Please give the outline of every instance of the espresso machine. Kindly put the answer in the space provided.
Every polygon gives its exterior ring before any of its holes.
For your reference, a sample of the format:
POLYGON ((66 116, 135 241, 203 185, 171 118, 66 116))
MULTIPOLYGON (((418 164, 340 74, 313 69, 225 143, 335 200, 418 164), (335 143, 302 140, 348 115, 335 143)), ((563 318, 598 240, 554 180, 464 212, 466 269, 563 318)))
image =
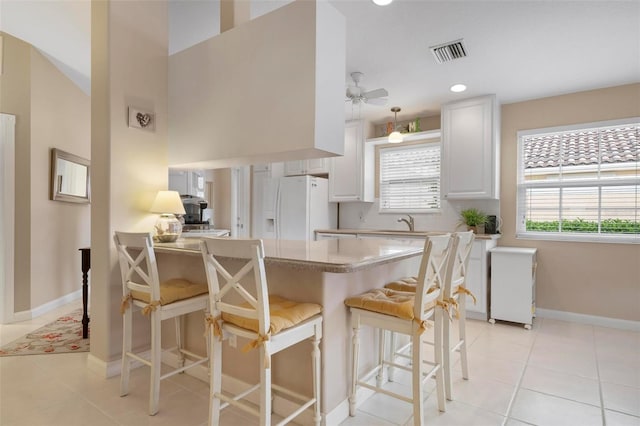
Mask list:
POLYGON ((209 220, 204 220, 203 215, 204 210, 208 207, 208 201, 202 198, 190 195, 181 195, 181 199, 185 210, 183 230, 209 229, 210 225, 209 220))

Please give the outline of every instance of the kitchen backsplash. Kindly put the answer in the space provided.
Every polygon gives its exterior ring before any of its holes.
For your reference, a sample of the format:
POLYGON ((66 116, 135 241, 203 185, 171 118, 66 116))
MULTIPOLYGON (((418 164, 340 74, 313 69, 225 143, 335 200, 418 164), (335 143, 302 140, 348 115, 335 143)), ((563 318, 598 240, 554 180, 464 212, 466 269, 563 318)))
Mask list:
MULTIPOLYGON (((459 212, 463 209, 473 207, 480 209, 489 215, 499 215, 499 200, 466 200, 450 201, 442 200, 440 213, 420 214, 412 214, 415 220, 415 230, 449 231, 462 230, 459 212)), ((400 213, 379 213, 378 199, 373 203, 341 203, 339 210, 339 227, 343 229, 372 229, 407 230, 406 224, 397 222, 398 218, 405 217, 400 213)))

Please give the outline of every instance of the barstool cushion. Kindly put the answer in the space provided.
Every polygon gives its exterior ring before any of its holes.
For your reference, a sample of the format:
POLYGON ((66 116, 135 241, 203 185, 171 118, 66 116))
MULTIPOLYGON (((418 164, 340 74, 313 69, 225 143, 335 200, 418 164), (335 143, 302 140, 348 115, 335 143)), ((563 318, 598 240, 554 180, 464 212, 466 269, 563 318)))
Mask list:
MULTIPOLYGON (((387 288, 380 288, 371 290, 363 294, 346 299, 344 303, 348 306, 380 313, 393 316, 404 319, 414 319, 414 310, 415 292, 408 292, 398 291, 387 288)), ((426 309, 430 309, 437 304, 435 300, 429 303, 426 309)))
POLYGON ((415 293, 417 285, 417 277, 407 277, 405 278, 399 279, 386 284, 385 287, 391 289, 398 291, 409 292, 413 292, 415 293))
MULTIPOLYGON (((322 305, 311 303, 302 303, 293 301, 277 296, 269 296, 270 325, 269 332, 272 336, 283 330, 294 326, 322 312, 322 305)), ((258 320, 244 317, 225 312, 223 312, 222 317, 223 321, 231 323, 239 327, 258 332, 259 325, 258 320)), ((251 306, 246 302, 239 306, 247 308, 251 306)))
MULTIPOLYGON (((208 293, 208 283, 195 283, 185 279, 179 278, 173 278, 161 283, 160 284, 160 305, 166 305, 200 295, 208 293)), ((132 290, 131 293, 132 298, 147 303, 151 303, 150 298, 150 293, 143 292, 132 290)))

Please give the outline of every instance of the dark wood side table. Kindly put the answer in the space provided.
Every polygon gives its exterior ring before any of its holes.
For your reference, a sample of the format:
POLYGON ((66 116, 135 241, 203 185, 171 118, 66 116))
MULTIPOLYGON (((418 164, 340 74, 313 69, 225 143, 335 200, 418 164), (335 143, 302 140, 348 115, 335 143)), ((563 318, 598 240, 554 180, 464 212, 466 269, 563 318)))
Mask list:
POLYGON ((81 260, 82 278, 82 285, 83 307, 83 312, 82 323, 83 327, 82 331, 83 335, 83 339, 88 338, 88 333, 89 331, 88 326, 90 320, 88 314, 88 273, 90 269, 90 248, 86 247, 84 248, 80 248, 82 261, 81 260))

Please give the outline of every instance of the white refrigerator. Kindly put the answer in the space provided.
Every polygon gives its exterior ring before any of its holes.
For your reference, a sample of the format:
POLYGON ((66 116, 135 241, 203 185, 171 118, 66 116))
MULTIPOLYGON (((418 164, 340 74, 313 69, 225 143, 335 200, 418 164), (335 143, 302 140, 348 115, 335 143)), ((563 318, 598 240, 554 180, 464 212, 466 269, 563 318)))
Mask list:
POLYGON ((275 199, 274 218, 275 238, 289 240, 315 240, 314 230, 319 229, 335 229, 337 225, 337 204, 328 202, 328 179, 306 175, 300 176, 284 177, 279 179, 275 199))

